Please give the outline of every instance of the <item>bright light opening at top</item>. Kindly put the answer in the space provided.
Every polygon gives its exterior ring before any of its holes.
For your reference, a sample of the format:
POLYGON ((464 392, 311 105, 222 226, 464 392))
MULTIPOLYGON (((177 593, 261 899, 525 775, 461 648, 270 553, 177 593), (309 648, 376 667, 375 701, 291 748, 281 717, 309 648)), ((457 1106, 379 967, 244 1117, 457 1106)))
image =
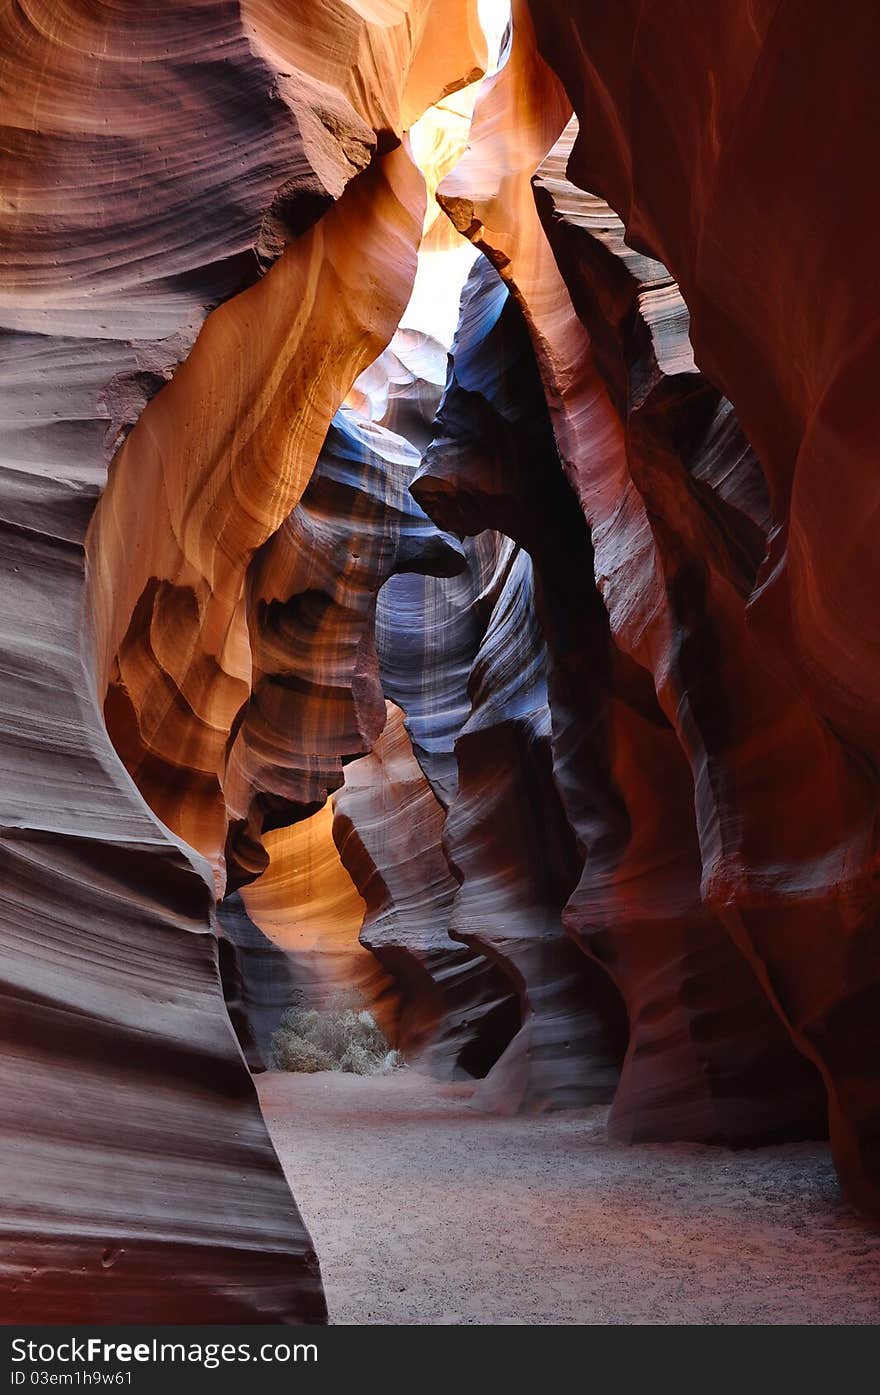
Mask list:
MULTIPOLYGON (((456 231, 436 202, 435 194, 440 182, 456 165, 466 149, 475 105, 484 78, 443 99, 426 113, 409 131, 413 155, 426 178, 428 199, 425 229, 419 256, 419 268, 412 297, 401 321, 401 327, 428 335, 448 349, 451 345, 457 323, 460 294, 477 253, 456 231)), ((510 0, 479 0, 479 18, 486 37, 489 57, 486 77, 497 71, 504 34, 511 17, 510 0)))
MULTIPOLYGON (((456 230, 437 204, 435 194, 440 183, 459 161, 467 148, 474 108, 485 77, 446 97, 427 111, 411 128, 409 135, 413 157, 425 177, 427 188, 427 209, 413 293, 389 348, 358 380, 348 398, 348 405, 374 421, 384 420, 390 392, 394 396, 394 383, 418 380, 434 388, 438 399, 446 378, 447 357, 457 326, 461 293, 478 253, 456 230)), ((504 35, 511 18, 510 0, 479 0, 479 19, 487 40, 488 58, 486 78, 497 71, 504 35)))

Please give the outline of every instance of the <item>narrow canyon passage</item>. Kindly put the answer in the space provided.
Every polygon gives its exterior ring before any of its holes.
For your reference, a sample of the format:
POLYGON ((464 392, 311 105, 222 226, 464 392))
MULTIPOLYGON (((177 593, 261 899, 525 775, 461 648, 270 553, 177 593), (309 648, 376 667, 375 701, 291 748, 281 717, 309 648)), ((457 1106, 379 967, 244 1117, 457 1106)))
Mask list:
POLYGON ((533 1117, 493 1117, 469 1108, 465 1094, 408 1069, 373 1079, 333 1073, 263 1075, 258 1086, 264 1117, 320 1254, 330 1318, 333 1323, 874 1324, 880 1321, 880 1228, 867 1228, 841 1200, 826 1144, 793 1144, 734 1153, 694 1144, 650 1145, 634 1149, 608 1139, 604 1107, 533 1117))
POLYGON ((377 1323, 872 1323, 880 1321, 880 495, 880 280, 863 275, 876 261, 876 3, 775 0, 739 6, 653 0, 26 0, 0 7, 0 391, 0 1131, 0 1321, 300 1324, 377 1323))

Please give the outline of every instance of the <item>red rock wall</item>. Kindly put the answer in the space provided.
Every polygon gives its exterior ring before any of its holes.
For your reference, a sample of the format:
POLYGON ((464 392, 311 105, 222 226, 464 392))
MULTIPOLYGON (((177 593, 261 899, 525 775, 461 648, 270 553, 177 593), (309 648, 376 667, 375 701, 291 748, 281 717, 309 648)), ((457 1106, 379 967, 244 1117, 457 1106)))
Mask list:
MULTIPOLYGON (((865 48, 876 22, 861 7, 816 88, 857 94, 835 103, 835 119, 811 143, 791 113, 816 102, 807 78, 825 18, 785 4, 723 26, 708 9, 671 14, 657 4, 517 6, 509 60, 480 96, 469 153, 439 190, 448 213, 498 267, 527 316, 561 457, 591 529, 597 577, 615 649, 648 675, 673 739, 642 741, 629 776, 634 831, 656 827, 670 855, 696 812, 689 853, 692 913, 722 927, 801 1051, 821 1068, 828 1092, 835 1153, 851 1197, 872 1208, 874 1086, 856 1063, 875 1059, 872 996, 877 979, 871 870, 875 856, 872 721, 846 663, 830 685, 827 601, 810 613, 808 597, 835 596, 849 654, 866 653, 871 641, 861 602, 870 565, 855 548, 825 577, 827 523, 841 510, 841 494, 819 514, 815 444, 851 361, 868 348, 850 279, 834 306, 845 341, 832 354, 823 319, 805 316, 797 251, 758 253, 755 231, 778 208, 789 237, 809 222, 807 171, 824 170, 847 133, 856 152, 869 126, 865 48), (532 190, 531 181, 559 139, 573 105, 583 119, 570 161, 563 141, 532 190), (624 218, 630 244, 665 264, 626 251, 599 196, 624 218), (736 410, 741 429, 714 392, 720 388, 736 410), (679 788, 679 812, 669 817, 669 797, 679 788), (695 373, 687 329, 705 380, 695 373), (852 576, 849 605, 840 586, 852 576)), ((571 930, 597 914, 590 897, 568 915, 571 930)), ((827 229, 815 257, 834 256, 827 229)), ((841 468, 859 471, 857 445, 841 468)), ((675 907, 672 884, 655 904, 675 907)), ((848 279, 838 260, 829 282, 848 279)), ((846 437, 835 415, 835 444, 846 437)))
POLYGON ((388 17, 349 4, 200 3, 128 6, 38 3, 2 9, 4 196, 1 215, 4 420, 0 461, 0 536, 4 581, 0 714, 3 989, 4 1148, 17 1159, 4 1188, 0 1307, 8 1321, 323 1321, 325 1311, 316 1258, 274 1153, 224 1005, 214 914, 226 840, 225 757, 252 682, 244 580, 254 554, 289 516, 307 484, 331 419, 358 373, 386 344, 408 299, 424 211, 424 185, 401 140, 424 107, 472 76, 484 58, 474 3, 413 0, 388 17))
MULTIPOLYGON (((11 1321, 323 1321, 319 1265, 266 1133, 230 1014, 255 1067, 278 1001, 268 955, 254 968, 217 937, 217 899, 238 886, 251 920, 325 987, 352 980, 388 1007, 388 1028, 440 1073, 485 1076, 476 1099, 492 1107, 536 1107, 608 1096, 614 1080, 613 979, 631 1028, 610 1124, 621 1136, 753 1142, 820 1131, 826 1095, 835 1157, 848 1197, 878 1212, 880 959, 876 885, 880 680, 873 472, 877 289, 874 283, 873 70, 880 32, 876 7, 786 0, 725 8, 683 0, 517 0, 507 61, 482 89, 467 154, 439 185, 439 204, 496 268, 470 284, 437 423, 436 345, 420 331, 389 344, 413 290, 419 246, 447 246, 404 137, 427 107, 475 77, 486 58, 472 0, 401 0, 392 7, 250 0, 130 6, 36 0, 0 13, 3 109, 0 473, 0 706, 4 1143, 15 1159, 3 1201, 2 1311, 11 1321)), ((462 112, 428 139, 431 188, 463 142, 462 112)))
POLYGON ((227 842, 227 887, 258 877, 266 861, 261 841, 264 832, 290 825, 316 811, 343 782, 343 763, 368 752, 385 724, 385 708, 374 636, 377 595, 389 576, 414 572, 450 576, 463 571, 465 556, 456 540, 440 533, 415 502, 408 487, 419 456, 402 438, 343 409, 334 419, 303 499, 255 558, 248 575, 247 596, 251 666, 251 697, 227 751, 223 787, 230 827, 227 842))
MULTIPOLYGON (((555 642, 566 632, 563 647, 570 651, 578 625, 575 616, 583 597, 557 585, 559 561, 568 551, 567 524, 573 521, 581 549, 589 537, 562 475, 527 333, 517 310, 495 273, 478 263, 464 292, 460 325, 450 358, 450 373, 431 444, 412 490, 430 513, 453 531, 477 534, 488 526, 505 530, 509 536, 481 593, 490 616, 466 683, 469 711, 456 737, 457 784, 446 824, 445 847, 460 884, 451 919, 451 934, 485 953, 509 975, 522 1003, 522 1029, 476 1094, 477 1102, 496 1109, 543 1108, 610 1100, 614 1093, 623 1026, 620 1006, 608 977, 577 952, 563 930, 562 909, 577 883, 583 861, 561 800, 554 770, 551 692, 563 663, 555 642)), ((584 557, 568 553, 571 574, 583 571, 584 557)))
POLYGON ((402 999, 394 1040, 410 1062, 442 1079, 485 1077, 506 1047, 520 1023, 519 1003, 508 979, 483 954, 458 942, 449 933, 458 886, 445 846, 445 812, 416 759, 401 711, 389 703, 389 720, 371 755, 347 766, 344 787, 334 796, 334 834, 343 863, 367 904, 359 937, 391 977, 402 999))
MULTIPOLYGON (((471 531, 487 524, 504 527, 528 548, 534 561, 535 598, 528 574, 504 583, 508 595, 471 675, 472 712, 456 746, 465 799, 453 803, 446 834, 450 855, 464 879, 455 926, 471 937, 484 925, 495 954, 521 943, 511 962, 535 960, 523 979, 563 1041, 577 1040, 576 1018, 595 1017, 576 1050, 581 1091, 607 1086, 596 1019, 608 1023, 604 974, 575 974, 559 923, 614 979, 627 1005, 631 1037, 611 1115, 612 1130, 629 1140, 685 1137, 742 1144, 822 1130, 822 1102, 812 1071, 794 1051, 755 977, 700 899, 698 842, 689 765, 647 676, 633 657, 613 647, 611 628, 594 579, 595 559, 590 533, 559 461, 524 320, 494 271, 476 269, 466 290, 449 383, 414 492, 443 525, 471 531), (547 645, 547 688, 539 699, 540 651, 547 645), (485 759, 473 764, 482 728, 485 759), (515 731, 528 739, 504 753, 515 731)), ((718 403, 694 370, 673 381, 652 366, 649 334, 641 358, 637 349, 642 318, 632 316, 633 334, 620 349, 625 388, 647 405, 652 377, 676 427, 659 436, 670 457, 676 440, 699 439, 704 420, 715 424, 698 462, 713 461, 726 479, 746 451, 727 403, 718 403)), ((538 1049, 534 1068, 548 1099, 570 1097, 578 1071, 538 1049)), ((658 281, 673 327, 682 304, 666 278, 658 281)), ((642 441, 653 441, 644 404, 638 417, 642 441)), ((602 282, 608 309, 613 276, 602 282)))
MULTIPOLYGON (((541 54, 562 79, 581 126, 567 169, 575 185, 604 197, 623 221, 630 244, 662 260, 682 288, 696 361, 732 404, 766 481, 766 515, 754 517, 755 487, 735 475, 726 482, 705 475, 687 510, 668 492, 659 507, 652 476, 647 499, 656 547, 675 603, 673 638, 687 669, 680 682, 691 697, 680 737, 694 773, 704 896, 758 976, 800 1048, 818 1064, 827 1086, 834 1152, 848 1196, 868 1210, 878 1210, 877 1034, 880 976, 874 872, 876 860, 877 653, 875 507, 869 488, 877 309, 856 268, 868 264, 879 193, 870 174, 874 98, 870 56, 880 36, 880 18, 872 5, 854 5, 840 18, 821 3, 757 5, 730 12, 684 3, 555 3, 530 5, 541 54), (760 527, 754 575, 731 566, 730 543, 749 519, 760 527), (842 218, 854 233, 841 256, 842 218)), ((561 226, 554 247, 577 302, 582 282, 580 255, 561 226)), ((652 664, 662 686, 665 661, 659 651, 652 664)))

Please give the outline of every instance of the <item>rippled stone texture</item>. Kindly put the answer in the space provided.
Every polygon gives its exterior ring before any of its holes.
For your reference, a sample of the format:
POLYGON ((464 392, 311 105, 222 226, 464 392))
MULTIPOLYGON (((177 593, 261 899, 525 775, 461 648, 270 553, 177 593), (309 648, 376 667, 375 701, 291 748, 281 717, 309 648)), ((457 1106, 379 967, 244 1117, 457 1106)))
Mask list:
POLYGON ((335 842, 333 808, 329 802, 312 818, 266 834, 269 867, 255 883, 243 887, 239 895, 251 921, 284 955, 293 991, 278 982, 278 992, 285 994, 284 1007, 293 1002, 323 1010, 344 1000, 371 1008, 390 1037, 396 1038, 400 996, 396 987, 372 954, 358 942, 366 905, 343 864, 335 842))
POLYGON ((424 198, 421 177, 403 148, 377 162, 313 228, 292 244, 261 281, 214 312, 171 384, 151 402, 118 455, 89 538, 102 680, 108 682, 107 723, 147 797, 166 823, 217 863, 219 890, 223 887, 222 855, 228 818, 223 782, 231 731, 251 689, 250 603, 244 579, 255 552, 275 534, 303 495, 340 399, 359 371, 384 348, 404 307, 414 277, 424 198), (374 276, 355 281, 351 228, 358 227, 358 256, 374 267, 374 276))
MULTIPOLYGON (((690 887, 691 972, 696 978, 701 951, 702 994, 686 993, 690 1030, 717 1102, 722 1137, 746 1140, 820 1130, 823 1111, 811 1073, 783 1043, 754 976, 722 940, 716 908, 703 892, 717 826, 739 817, 735 805, 756 788, 737 747, 749 753, 748 732, 762 726, 782 749, 784 728, 801 747, 803 759, 822 759, 815 727, 762 668, 743 632, 742 611, 766 542, 767 500, 760 466, 744 439, 730 404, 697 372, 688 336, 688 314, 678 289, 663 266, 628 249, 620 222, 601 200, 581 194, 563 178, 571 135, 561 140, 536 179, 537 202, 578 313, 590 334, 594 357, 623 426, 628 475, 652 528, 651 572, 661 604, 632 623, 617 621, 614 638, 653 676, 661 719, 669 735, 653 734, 639 756, 668 812, 675 788, 680 790, 679 816, 659 822, 654 868, 665 851, 669 873, 655 884, 655 908, 683 916, 685 887, 690 887), (730 704, 727 683, 743 696, 742 703, 730 704)), ((590 517, 607 553, 627 556, 628 513, 616 511, 610 492, 607 514, 596 507, 590 517)), ((595 888, 587 874, 567 912, 568 924, 590 943, 596 909, 595 888)), ((633 987, 662 981, 638 966, 645 949, 633 943, 633 987)), ((613 1111, 618 1127, 626 1110, 622 1097, 613 1111)), ((636 821, 639 804, 632 802, 629 821, 636 821)), ((644 1015, 657 1015, 645 1001, 644 1015)))
POLYGON ((711 659, 698 662, 705 681, 691 725, 705 896, 761 979, 800 1048, 818 1064, 828 1091, 833 1150, 847 1194, 867 1211, 880 1210, 878 1041, 880 956, 875 878, 878 724, 876 503, 864 487, 873 467, 877 294, 854 269, 869 264, 879 194, 870 170, 874 103, 873 61, 880 25, 874 6, 856 6, 842 27, 820 3, 749 6, 732 15, 683 3, 555 4, 530 6, 541 52, 562 78, 582 123, 568 168, 575 183, 604 196, 623 220, 630 244, 660 258, 677 280, 690 312, 694 354, 705 373, 731 400, 767 481, 766 553, 744 594, 745 608, 738 625, 714 623, 711 659))
POLYGON ((450 576, 462 571, 466 560, 458 543, 437 531, 408 491, 419 457, 404 439, 343 409, 335 418, 302 501, 256 557, 247 579, 252 695, 229 748, 223 782, 224 797, 232 824, 227 845, 228 885, 256 878, 266 865, 261 835, 313 814, 342 783, 344 762, 370 751, 386 720, 374 637, 376 597, 390 575, 415 571, 450 576))
POLYGON ((381 593, 377 610, 377 647, 384 693, 402 709, 417 761, 444 809, 448 808, 457 787, 458 775, 454 744, 469 711, 468 678, 492 611, 486 592, 505 541, 497 532, 488 531, 465 543, 467 565, 462 575, 446 582, 429 576, 405 575, 393 577, 381 593))
POLYGON ((550 738, 551 722, 547 698, 545 646, 536 615, 531 559, 522 549, 511 548, 497 579, 497 601, 469 681, 473 707, 456 743, 460 785, 446 824, 446 847, 461 885, 453 907, 449 933, 484 953, 508 975, 520 998, 522 1027, 476 1093, 477 1104, 504 1112, 602 1103, 611 1100, 618 1078, 618 1049, 626 1038, 621 1013, 615 1014, 614 992, 600 971, 581 955, 562 930, 561 911, 578 875, 581 860, 555 786, 550 738))
POLYGON ((5 188, 2 214, 3 409, 0 532, 4 586, 0 717, 4 1084, 6 1157, 0 1296, 7 1320, 286 1322, 325 1317, 317 1261, 273 1151, 223 1005, 213 911, 227 830, 221 780, 226 742, 251 686, 244 579, 253 554, 288 516, 305 488, 331 419, 359 371, 386 346, 409 296, 425 193, 400 136, 432 101, 473 75, 483 52, 473 4, 398 3, 386 10, 347 4, 200 3, 125 6, 37 1, 2 11, 5 188), (107 723, 161 817, 147 806, 108 737, 101 711, 108 693, 107 723))
POLYGON ((252 1072, 261 1072, 271 1067, 272 1059, 272 1036, 285 1010, 302 1003, 304 996, 302 984, 296 979, 293 965, 282 947, 275 943, 250 917, 239 893, 225 898, 218 911, 220 973, 224 997, 231 1021, 252 1072))
POLYGON ((344 786, 335 797, 334 833, 343 863, 367 904, 360 937, 392 977, 402 1000, 396 1040, 409 1059, 442 1078, 487 1075, 519 1026, 519 1004, 506 978, 487 958, 450 938, 449 929, 457 888, 443 843, 445 812, 416 760, 400 710, 389 703, 389 720, 371 755, 348 766, 344 786))
MULTIPOLYGON (((562 461, 590 528, 579 530, 559 484, 539 483, 533 459, 557 460, 549 431, 540 439, 541 396, 534 372, 503 381, 505 338, 499 311, 464 309, 458 405, 443 405, 450 422, 429 451, 418 497, 448 526, 476 508, 469 526, 503 526, 535 551, 538 576, 547 573, 544 615, 559 650, 555 723, 557 779, 586 861, 564 917, 571 934, 614 976, 630 1011, 631 1039, 612 1113, 612 1128, 628 1139, 678 1137, 742 1143, 821 1132, 824 1111, 813 1072, 794 1052, 757 979, 701 897, 700 847, 693 813, 694 787, 681 715, 683 682, 674 692, 674 665, 687 635, 674 610, 676 577, 666 575, 655 530, 675 482, 690 468, 709 502, 696 549, 707 568, 721 551, 722 586, 747 565, 760 538, 761 478, 730 411, 694 369, 682 299, 664 268, 637 258, 629 269, 629 300, 618 284, 625 268, 611 253, 593 276, 594 317, 575 314, 581 302, 563 281, 534 206, 534 194, 517 135, 526 93, 537 109, 529 129, 551 142, 566 116, 564 95, 531 48, 527 25, 515 34, 509 59, 479 101, 469 154, 439 192, 449 212, 495 263, 525 312, 562 461), (564 535, 581 572, 566 576, 559 543, 564 535), (604 609, 590 593, 594 573, 604 609), (717 504, 710 485, 721 479, 717 504)), ((552 170, 556 170, 571 138, 563 134, 552 170)), ((506 359, 515 360, 511 325, 506 359)), ((680 508, 691 531, 700 526, 680 508)), ((519 357, 529 357, 520 331, 519 357)))
MULTIPOLYGON (((468 534, 492 526, 528 542, 539 568, 534 582, 530 557, 509 541, 499 553, 494 574, 483 587, 482 600, 492 610, 467 682, 470 710, 455 743, 459 779, 446 827, 446 848, 461 884, 452 915, 451 932, 485 953, 508 973, 522 1000, 522 1029, 477 1094, 478 1101, 495 1108, 536 1108, 611 1099, 616 1081, 614 1040, 621 1025, 610 982, 577 952, 562 928, 561 910, 576 884, 582 861, 558 795, 553 772, 544 636, 539 617, 544 600, 540 575, 545 553, 558 550, 567 494, 528 338, 517 311, 494 272, 484 262, 475 268, 465 292, 447 385, 430 448, 413 489, 426 508, 447 527, 468 534)), ((583 523, 572 498, 570 506, 584 534, 583 523)))
MULTIPOLYGON (((874 73, 880 18, 867 3, 839 14, 813 0, 721 8, 672 0, 517 0, 507 64, 485 86, 468 152, 439 188, 441 206, 498 270, 508 291, 478 278, 461 339, 419 497, 471 541, 443 539, 406 494, 439 387, 436 338, 411 326, 381 362, 411 298, 426 221, 425 185, 404 138, 428 106, 470 81, 486 58, 473 0, 219 0, 130 5, 34 0, 0 14, 4 90, 0 430, 0 709, 4 1138, 2 1309, 9 1321, 321 1321, 325 1314, 316 1257, 268 1139, 223 1000, 255 1065, 274 992, 228 938, 217 943, 216 901, 229 887, 321 988, 360 981, 443 1069, 488 1070, 481 1097, 536 1104, 592 1088, 563 1054, 593 1060, 596 983, 569 985, 597 964, 619 984, 633 1027, 611 1123, 625 1137, 759 1138, 800 1135, 820 1124, 814 1061, 827 1087, 835 1155, 849 1196, 880 1211, 876 778, 880 748, 874 416, 878 289, 870 275, 879 195, 873 169, 874 73), (387 694, 406 712, 381 737, 387 694), (378 747, 341 787, 345 761, 378 747)), ((434 183, 463 143, 443 125, 424 131, 434 183)), ((426 250, 433 256, 449 233, 436 220, 426 250)))
POLYGON ((323 88, 338 78, 337 100, 370 129, 373 159, 361 175, 340 185, 338 201, 286 245, 265 276, 211 314, 187 359, 164 391, 149 403, 116 460, 90 536, 100 687, 107 686, 107 722, 148 800, 165 822, 216 863, 218 888, 222 890, 227 816, 223 789, 227 742, 249 691, 248 609, 244 581, 251 559, 295 507, 308 483, 333 415, 357 377, 387 346, 410 297, 424 218, 425 184, 400 136, 430 103, 475 74, 484 49, 471 5, 458 0, 448 28, 439 23, 435 6, 423 1, 365 18, 357 6, 253 7, 251 41, 277 65, 281 94, 288 78, 315 103, 321 128, 347 151, 350 135, 323 88), (312 58, 302 75, 303 50, 312 58))

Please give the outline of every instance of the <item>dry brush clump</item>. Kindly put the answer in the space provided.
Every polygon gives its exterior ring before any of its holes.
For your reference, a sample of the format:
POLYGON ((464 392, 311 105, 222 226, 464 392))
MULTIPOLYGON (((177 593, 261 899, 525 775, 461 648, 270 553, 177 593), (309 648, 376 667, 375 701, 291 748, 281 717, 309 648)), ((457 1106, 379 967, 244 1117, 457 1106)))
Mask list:
POLYGON ((272 1037, 272 1064, 276 1069, 309 1073, 328 1070, 364 1075, 384 1074, 402 1065, 401 1054, 392 1048, 370 1012, 351 1005, 331 1004, 326 1010, 291 1008, 286 1011, 272 1037))

